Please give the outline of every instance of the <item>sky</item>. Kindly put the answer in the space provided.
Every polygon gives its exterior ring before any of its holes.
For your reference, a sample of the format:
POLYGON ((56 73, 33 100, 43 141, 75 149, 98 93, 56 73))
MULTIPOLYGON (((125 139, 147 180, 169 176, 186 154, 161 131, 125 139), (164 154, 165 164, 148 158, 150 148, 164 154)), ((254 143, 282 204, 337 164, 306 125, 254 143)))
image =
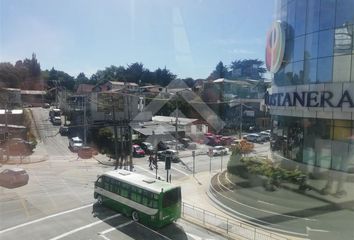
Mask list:
POLYGON ((135 62, 141 62, 147 68, 153 71, 159 67, 168 69, 180 78, 191 77, 195 79, 208 77, 220 60, 227 66, 234 60, 253 58, 264 60, 266 34, 273 21, 275 4, 274 0, 63 0, 59 1, 37 0, 0 0, 0 61, 14 63, 18 60, 29 58, 34 52, 41 65, 42 70, 54 68, 68 73, 75 77, 82 71, 89 77, 98 70, 102 70, 112 65, 119 66, 126 66, 135 62))

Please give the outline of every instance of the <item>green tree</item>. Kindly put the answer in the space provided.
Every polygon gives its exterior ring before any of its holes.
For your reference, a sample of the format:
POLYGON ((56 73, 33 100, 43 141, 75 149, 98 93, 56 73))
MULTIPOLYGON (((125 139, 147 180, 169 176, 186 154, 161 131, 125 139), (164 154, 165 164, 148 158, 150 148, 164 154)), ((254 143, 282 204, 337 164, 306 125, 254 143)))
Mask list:
POLYGON ((248 78, 257 80, 262 78, 262 74, 266 72, 266 69, 262 66, 264 66, 264 62, 258 59, 246 59, 242 60, 236 60, 232 62, 230 67, 232 70, 232 78, 244 78, 244 79, 248 78))
POLYGON ((227 66, 224 65, 222 61, 220 61, 216 66, 214 71, 212 72, 208 78, 214 80, 221 78, 227 78, 229 76, 229 72, 227 66))
POLYGON ((4 62, 2 63, 0 63, 0 87, 7 87, 14 88, 18 88, 23 78, 21 78, 21 72, 15 67, 10 63, 4 62))

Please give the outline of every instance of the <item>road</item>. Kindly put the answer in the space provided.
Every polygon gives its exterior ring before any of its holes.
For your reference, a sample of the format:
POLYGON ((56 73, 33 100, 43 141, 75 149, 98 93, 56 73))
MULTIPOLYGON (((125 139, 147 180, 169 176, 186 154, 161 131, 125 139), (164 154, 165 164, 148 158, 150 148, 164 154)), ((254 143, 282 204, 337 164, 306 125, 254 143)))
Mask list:
MULTIPOLYGON (((107 239, 224 239, 224 238, 183 220, 156 231, 135 223, 118 213, 105 208, 93 206, 93 186, 98 174, 112 170, 112 166, 102 165, 93 158, 85 160, 77 158, 77 155, 68 149, 68 139, 58 133, 59 127, 51 124, 48 118, 49 110, 40 108, 32 108, 33 113, 41 139, 34 152, 32 157, 43 157, 46 161, 33 164, 22 165, 26 170, 30 177, 29 183, 25 186, 13 189, 0 188, 0 239, 107 239)), ((151 177, 155 177, 155 171, 149 170, 146 158, 134 158, 135 171, 151 177)), ((171 174, 172 181, 186 176, 192 173, 182 163, 172 164, 171 174)), ((159 162, 158 176, 166 179, 166 173, 163 162, 159 162)), ((4 165, 0 169, 12 167, 4 165)))

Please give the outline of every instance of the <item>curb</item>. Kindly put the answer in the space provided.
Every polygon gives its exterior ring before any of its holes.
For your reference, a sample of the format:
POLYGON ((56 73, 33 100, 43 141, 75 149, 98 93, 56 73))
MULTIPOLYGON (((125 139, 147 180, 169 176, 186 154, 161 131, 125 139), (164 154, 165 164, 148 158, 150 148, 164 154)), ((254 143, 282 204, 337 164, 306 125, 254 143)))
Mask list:
MULTIPOLYGON (((257 228, 261 229, 265 231, 272 232, 282 235, 287 238, 290 239, 295 238, 308 239, 308 234, 304 234, 290 231, 283 230, 281 229, 264 226, 260 223, 257 223, 253 222, 246 218, 237 215, 231 211, 229 211, 234 209, 232 209, 218 200, 214 192, 215 192, 212 185, 210 181, 209 186, 209 187, 206 193, 208 197, 217 207, 220 210, 225 214, 234 220, 244 222, 255 228, 257 228)), ((250 218, 252 218, 251 215, 250 218)))

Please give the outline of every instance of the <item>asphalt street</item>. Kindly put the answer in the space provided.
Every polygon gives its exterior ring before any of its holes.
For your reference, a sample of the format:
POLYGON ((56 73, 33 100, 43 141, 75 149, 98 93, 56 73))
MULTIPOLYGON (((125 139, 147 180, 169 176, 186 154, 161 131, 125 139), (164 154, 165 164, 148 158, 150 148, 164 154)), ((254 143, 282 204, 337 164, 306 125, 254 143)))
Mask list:
MULTIPOLYGON (((214 239, 225 239, 220 236, 181 219, 176 223, 156 231, 136 223, 118 213, 105 208, 95 207, 93 196, 93 187, 98 175, 114 168, 112 166, 100 164, 96 159, 79 159, 76 153, 71 152, 68 148, 68 138, 58 134, 59 127, 51 124, 48 117, 50 111, 40 108, 32 109, 41 139, 32 156, 44 157, 46 161, 31 164, 19 165, 29 173, 29 183, 25 186, 12 189, 0 187, 0 239, 107 239, 214 239)), ((147 156, 143 158, 134 158, 135 171, 155 178, 156 172, 148 168, 147 156)), ((173 180, 188 176, 192 172, 181 163, 174 163, 170 172, 173 180)), ((159 162, 158 176, 165 180, 166 174, 163 162, 159 162)), ((12 166, 2 165, 1 169, 14 167, 12 166)), ((100 155, 96 158, 105 156, 100 155)))

